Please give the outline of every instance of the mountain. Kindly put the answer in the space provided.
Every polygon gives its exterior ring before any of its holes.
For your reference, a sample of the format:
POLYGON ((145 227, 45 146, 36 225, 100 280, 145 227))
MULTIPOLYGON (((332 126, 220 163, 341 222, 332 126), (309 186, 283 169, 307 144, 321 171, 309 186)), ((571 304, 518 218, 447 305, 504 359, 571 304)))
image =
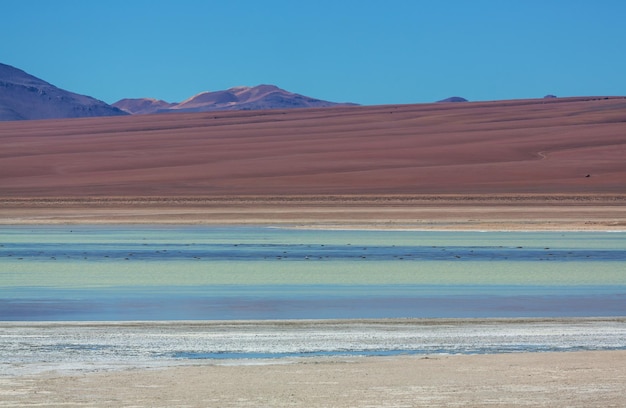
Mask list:
POLYGON ((127 113, 117 108, 90 97, 73 93, 56 87, 15 67, 0 63, 0 121, 61 118, 126 115, 127 113))
POLYGON ((203 92, 179 103, 170 103, 163 101, 143 98, 135 99, 124 99, 117 102, 112 105, 132 114, 140 114, 174 112, 198 112, 228 110, 254 110, 323 107, 356 105, 347 103, 338 103, 321 100, 286 91, 273 85, 259 85, 254 87, 241 86, 219 91, 203 92))
POLYGON ((176 103, 169 103, 165 101, 149 98, 127 98, 116 102, 112 105, 130 114, 148 114, 166 110, 177 105, 176 103))
POLYGON ((468 100, 462 97, 454 96, 442 100, 436 101, 439 103, 446 103, 453 102, 451 103, 462 102, 467 102, 468 100))

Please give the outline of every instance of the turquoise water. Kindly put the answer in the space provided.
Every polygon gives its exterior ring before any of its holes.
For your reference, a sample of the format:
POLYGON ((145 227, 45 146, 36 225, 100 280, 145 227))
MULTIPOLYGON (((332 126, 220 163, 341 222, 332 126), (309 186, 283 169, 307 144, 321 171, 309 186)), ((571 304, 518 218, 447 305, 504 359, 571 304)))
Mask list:
POLYGON ((184 364, 198 360, 286 359, 295 357, 459 353, 482 353, 626 349, 626 233, 572 232, 427 232, 405 231, 334 231, 256 228, 97 226, 0 227, 0 376, 33 373, 49 370, 94 370, 184 364))
POLYGON ((146 320, 225 320, 415 318, 626 316, 626 232, 452 232, 382 231, 340 231, 229 227, 48 226, 28 227, 0 227, 0 321, 123 321, 146 320))

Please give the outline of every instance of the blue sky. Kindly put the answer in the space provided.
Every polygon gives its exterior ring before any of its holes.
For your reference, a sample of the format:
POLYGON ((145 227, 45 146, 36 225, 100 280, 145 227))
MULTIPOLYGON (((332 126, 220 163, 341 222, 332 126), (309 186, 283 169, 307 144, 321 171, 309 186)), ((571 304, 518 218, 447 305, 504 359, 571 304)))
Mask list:
POLYGON ((176 103, 202 91, 218 90, 240 85, 274 84, 290 91, 332 101, 379 104, 431 102, 451 96, 462 96, 472 101, 542 97, 548 93, 560 96, 597 95, 626 95, 626 0, 468 0, 464 1, 428 0, 290 0, 232 0, 228 1, 158 0, 22 0, 2 2, 0 62, 18 67, 57 86, 112 103, 124 97, 152 97, 176 103))

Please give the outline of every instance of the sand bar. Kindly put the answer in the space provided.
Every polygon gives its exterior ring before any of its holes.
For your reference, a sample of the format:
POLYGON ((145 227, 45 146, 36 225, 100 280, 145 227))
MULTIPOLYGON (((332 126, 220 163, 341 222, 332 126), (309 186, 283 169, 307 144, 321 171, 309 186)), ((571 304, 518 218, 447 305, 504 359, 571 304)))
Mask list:
POLYGON ((80 374, 65 374, 51 373, 32 376, 0 378, 0 407, 52 406, 105 407, 117 406, 152 407, 188 406, 193 407, 217 406, 222 407, 281 406, 318 407, 502 407, 521 406, 544 407, 621 407, 626 405, 626 351, 523 353, 484 355, 374 357, 354 358, 315 358, 295 363, 256 365, 205 364, 192 366, 80 374))
POLYGON ((526 195, 416 195, 285 196, 153 197, 21 198, 0 198, 0 225, 53 224, 190 224, 213 225, 265 225, 316 228, 356 228, 450 230, 626 230, 626 195, 616 194, 582 195, 526 195))

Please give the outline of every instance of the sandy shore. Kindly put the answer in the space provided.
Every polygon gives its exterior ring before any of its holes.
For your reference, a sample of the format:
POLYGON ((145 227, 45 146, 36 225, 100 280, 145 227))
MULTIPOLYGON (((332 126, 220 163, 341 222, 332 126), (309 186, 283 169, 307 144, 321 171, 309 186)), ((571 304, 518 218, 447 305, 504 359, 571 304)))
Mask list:
POLYGON ((108 407, 114 406, 151 407, 208 407, 273 407, 290 406, 313 407, 482 407, 486 406, 581 407, 621 407, 626 405, 626 351, 601 351, 597 352, 531 353, 484 355, 375 357, 342 359, 313 358, 287 363, 260 365, 203 365, 81 374, 48 373, 35 376, 0 378, 0 407, 51 406, 108 407))
POLYGON ((0 224, 91 224, 106 223, 238 225, 267 225, 314 228, 364 228, 480 230, 626 230, 626 195, 609 195, 478 195, 375 196, 369 195, 335 196, 283 196, 277 197, 255 196, 223 197, 186 197, 28 198, 0 199, 0 224))

